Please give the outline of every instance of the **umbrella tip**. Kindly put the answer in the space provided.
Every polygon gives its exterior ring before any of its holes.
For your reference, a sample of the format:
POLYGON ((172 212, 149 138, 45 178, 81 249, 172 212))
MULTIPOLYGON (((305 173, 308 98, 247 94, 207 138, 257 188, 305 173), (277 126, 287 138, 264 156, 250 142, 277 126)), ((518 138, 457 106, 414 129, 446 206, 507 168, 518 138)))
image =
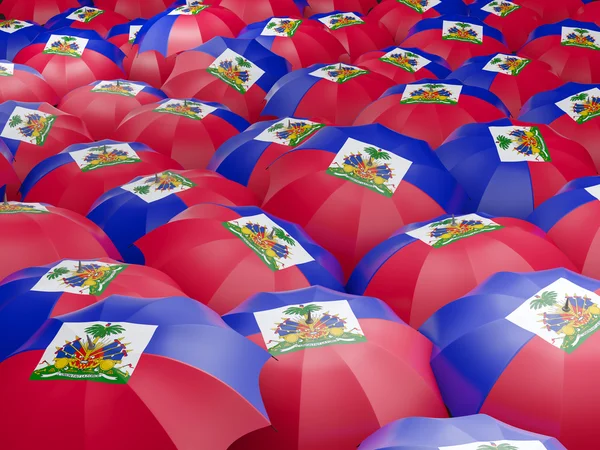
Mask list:
POLYGON ((566 298, 564 306, 563 305, 562 309, 564 312, 568 312, 570 311, 569 304, 569 298, 567 295, 566 298))
POLYGON ((80 259, 78 262, 78 266, 77 273, 79 273, 83 272, 82 265, 82 263, 80 259))
POLYGON ((5 190, 3 198, 3 204, 6 205, 8 204, 7 194, 5 190))
POLYGON ((455 216, 456 215, 452 214, 451 224, 454 225, 455 225, 455 216))

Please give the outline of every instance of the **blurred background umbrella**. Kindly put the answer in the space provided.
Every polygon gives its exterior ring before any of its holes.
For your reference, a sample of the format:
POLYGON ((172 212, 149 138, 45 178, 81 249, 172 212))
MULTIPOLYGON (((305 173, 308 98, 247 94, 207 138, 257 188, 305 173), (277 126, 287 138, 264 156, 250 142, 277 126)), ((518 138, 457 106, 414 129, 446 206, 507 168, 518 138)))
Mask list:
POLYGON ((387 77, 360 67, 339 63, 337 64, 316 64, 307 68, 296 70, 282 77, 278 82, 273 85, 266 98, 266 104, 262 112, 263 118, 267 120, 292 116, 301 117, 317 117, 322 118, 333 124, 341 126, 350 126, 360 111, 375 100, 395 83, 387 77))
POLYGON ((110 29, 117 25, 125 24, 128 20, 126 17, 111 10, 107 10, 86 6, 76 8, 72 8, 60 14, 55 16, 46 23, 45 27, 50 30, 56 30, 64 27, 76 29, 80 29, 96 31, 99 35, 105 38, 110 29))
POLYGON ((248 122, 219 103, 200 102, 194 99, 187 99, 166 99, 159 102, 147 104, 133 110, 125 117, 113 134, 114 139, 122 141, 141 142, 161 153, 174 159, 186 169, 204 169, 215 151, 223 142, 247 128, 248 122))
POLYGON ((44 24, 52 17, 74 7, 80 7, 82 2, 77 0, 29 0, 25 1, 19 0, 3 0, 0 4, 0 14, 3 14, 6 18, 36 22, 40 24, 44 24))
POLYGON ((123 119, 133 110, 144 105, 158 102, 167 98, 165 93, 142 82, 134 82, 118 79, 116 80, 102 80, 93 82, 88 85, 82 86, 73 90, 63 97, 57 107, 61 110, 80 118, 86 126, 92 138, 96 140, 104 139, 112 136, 123 119))
POLYGON ((197 98, 202 100, 222 103, 232 111, 250 122, 256 122, 265 103, 265 97, 274 84, 291 69, 290 63, 264 47, 255 40, 247 39, 232 39, 216 37, 205 44, 176 56, 174 69, 162 88, 168 96, 178 98, 197 98))
POLYGON ((370 436, 360 444, 359 450, 380 450, 384 449, 407 450, 415 449, 426 450, 437 450, 441 448, 476 448, 488 450, 519 449, 521 445, 547 450, 567 450, 556 438, 529 432, 513 427, 484 414, 463 417, 457 417, 444 419, 413 417, 399 420, 387 425, 370 436))
POLYGON ((138 240, 135 244, 142 252, 146 264, 170 275, 181 287, 186 294, 206 304, 220 314, 226 313, 240 304, 250 296, 259 292, 283 291, 318 285, 343 291, 341 268, 334 257, 314 242, 299 226, 267 214, 257 207, 231 207, 207 203, 192 206, 138 240), (203 273, 210 273, 210 277, 198 277, 203 273))
POLYGON ((15 55, 23 48, 30 44, 40 33, 44 31, 44 28, 35 23, 10 18, 6 20, 0 20, 0 59, 13 60, 15 55))
POLYGON ((95 31, 72 29, 74 28, 62 28, 60 29, 41 33, 31 44, 23 48, 15 57, 14 62, 27 65, 39 71, 53 88, 60 97, 76 88, 97 80, 110 80, 124 77, 122 62, 124 55, 117 47, 104 40, 95 31))
POLYGON ((156 152, 143 144, 131 142, 127 143, 107 140, 69 146, 62 152, 46 159, 33 168, 25 179, 20 189, 23 201, 45 203, 71 210, 83 215, 87 214, 94 201, 106 192, 130 181, 136 177, 160 172, 170 169, 181 169, 180 165, 168 157, 156 152))
POLYGON ((404 135, 424 140, 435 150, 458 127, 471 123, 492 121, 507 117, 510 113, 497 96, 482 88, 465 85, 456 80, 422 79, 415 83, 394 86, 383 93, 380 98, 364 108, 356 118, 354 125, 378 123, 404 135))
POLYGON ((164 224, 189 207, 201 203, 216 203, 228 206, 258 206, 258 199, 246 188, 213 172, 202 170, 189 170, 179 171, 171 170, 143 177, 137 177, 130 182, 99 197, 90 210, 88 217, 105 231, 119 250, 125 261, 143 263, 143 256, 133 243, 147 233, 164 224))
POLYGON ((305 0, 309 4, 304 11, 305 17, 320 13, 326 13, 337 10, 347 12, 356 11, 364 15, 377 4, 377 0, 305 0))
MULTIPOLYGON (((153 301, 116 295, 77 312, 49 319, 32 338, 14 354, 0 364, 0 375, 4 382, 0 388, 2 398, 20 401, 6 422, 16 433, 4 441, 10 446, 23 445, 31 447, 45 439, 50 431, 64 428, 65 417, 60 413, 48 414, 50 408, 68 398, 73 403, 70 409, 70 439, 82 443, 94 440, 92 436, 106 436, 106 414, 115 407, 126 408, 132 416, 127 422, 127 431, 118 437, 121 448, 156 447, 165 450, 181 449, 193 441, 197 450, 223 449, 242 435, 269 424, 258 388, 259 372, 270 355, 228 327, 218 315, 199 303, 184 297, 167 297, 153 301), (45 417, 44 425, 34 427, 27 433, 18 431, 32 414, 45 417), (98 355, 95 362, 76 363, 82 351, 98 355), (72 372, 83 374, 83 379, 69 377, 72 372), (189 348, 189 342, 194 342, 193 352, 189 348), (98 368, 96 372, 89 370, 90 366, 98 368), (57 345, 60 351, 55 357, 57 345)), ((49 450, 57 450, 65 444, 54 439, 46 445, 49 450)))
MULTIPOLYGON (((273 17, 295 17, 300 18, 307 4, 306 0, 202 0, 201 3, 208 4, 217 4, 234 12, 247 24, 261 21, 273 17)), ((181 5, 194 0, 179 0, 172 5, 181 5)))
POLYGON ((124 16, 131 20, 139 18, 148 19, 156 15, 161 13, 170 6, 174 2, 171 0, 93 0, 94 5, 98 8, 106 10, 111 10, 124 16))
POLYGON ((269 168, 271 182, 262 207, 271 213, 300 225, 321 245, 335 255, 343 266, 345 277, 349 276, 356 263, 370 250, 388 237, 400 226, 435 217, 446 212, 459 213, 467 197, 425 142, 400 135, 380 125, 370 125, 358 127, 326 127, 298 147, 282 155, 269 168))
POLYGON ((453 415, 473 414, 479 412, 493 416, 514 426, 555 437, 569 449, 585 449, 599 438, 598 429, 591 425, 600 419, 600 411, 593 406, 599 395, 582 388, 578 381, 583 373, 594 378, 600 374, 600 364, 597 346, 600 341, 600 334, 596 333, 600 317, 599 298, 600 281, 561 269, 532 273, 499 273, 463 297, 436 312, 419 330, 433 341, 435 347, 431 363, 446 404, 453 415))
POLYGON ((0 60, 0 102, 12 100, 23 102, 45 102, 51 105, 57 105, 59 99, 55 91, 38 71, 22 64, 15 64, 7 60, 0 60))
POLYGON ((419 327, 438 309, 470 291, 489 276, 501 271, 511 270, 525 272, 561 267, 575 270, 575 265, 546 236, 539 228, 523 220, 513 218, 499 217, 479 213, 454 217, 447 214, 427 222, 415 223, 402 228, 367 254, 355 269, 346 287, 349 292, 359 295, 374 296, 383 300, 404 320, 414 327, 419 327))
POLYGON ((530 124, 507 119, 503 119, 491 123, 466 125, 456 130, 435 152, 448 170, 465 189, 471 201, 468 209, 499 216, 506 216, 524 219, 539 205, 560 190, 566 183, 579 177, 597 174, 593 161, 583 146, 556 133, 546 126, 530 124))

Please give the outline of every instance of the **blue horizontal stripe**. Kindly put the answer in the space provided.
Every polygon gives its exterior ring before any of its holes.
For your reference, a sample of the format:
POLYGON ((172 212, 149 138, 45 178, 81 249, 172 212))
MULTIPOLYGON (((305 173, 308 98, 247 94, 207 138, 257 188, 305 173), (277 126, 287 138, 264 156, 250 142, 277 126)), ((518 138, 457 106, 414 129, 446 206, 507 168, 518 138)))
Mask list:
POLYGON ((596 32, 600 32, 600 27, 592 22, 584 22, 568 19, 555 23, 542 25, 533 30, 530 34, 525 44, 526 45, 533 40, 553 35, 560 37, 562 33, 562 27, 581 28, 591 30, 596 32))
MULTIPOLYGON (((560 193, 550 198, 538 206, 527 219, 529 221, 539 227, 547 233, 561 220, 581 206, 593 202, 599 201, 583 188, 581 189, 575 189, 560 193)), ((600 177, 589 177, 592 178, 600 178, 600 177)), ((600 184, 599 180, 596 184, 600 184)))

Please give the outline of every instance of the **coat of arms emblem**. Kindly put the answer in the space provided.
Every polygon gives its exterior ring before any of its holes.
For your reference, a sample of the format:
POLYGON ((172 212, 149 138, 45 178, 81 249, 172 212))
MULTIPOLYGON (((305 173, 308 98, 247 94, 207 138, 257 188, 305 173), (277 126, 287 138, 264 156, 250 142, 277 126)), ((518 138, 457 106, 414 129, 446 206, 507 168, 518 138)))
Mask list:
POLYGON ((82 7, 73 12, 67 16, 67 19, 81 22, 86 23, 90 22, 96 17, 104 13, 104 11, 100 9, 89 7, 82 7))
POLYGON ((134 194, 143 200, 147 203, 151 203, 160 200, 173 194, 185 191, 197 185, 188 178, 171 171, 166 171, 141 178, 120 187, 125 190, 134 194))
POLYGON ((521 6, 510 1, 504 0, 495 0, 490 2, 481 8, 481 10, 488 12, 500 17, 505 17, 515 11, 519 9, 521 6))
POLYGON ((512 55, 498 54, 490 60, 483 68, 483 70, 502 73, 508 75, 517 76, 532 60, 512 55))
POLYGON ((258 80, 264 73, 264 71, 247 59, 230 49, 226 49, 207 69, 208 72, 220 79, 232 87, 240 93, 245 94, 258 80))
POLYGON ((329 81, 341 84, 359 76, 369 73, 368 71, 355 66, 348 65, 341 63, 333 65, 327 65, 313 71, 309 75, 325 79, 329 81))
POLYGON ((596 50, 600 50, 599 39, 600 41, 600 32, 581 28, 569 27, 562 27, 561 32, 561 44, 567 46, 574 46, 596 50))
POLYGON ((488 127, 493 138, 500 160, 504 162, 519 162, 523 161, 542 162, 547 162, 552 161, 549 151, 538 127, 532 126, 508 126, 504 127, 488 127))
POLYGON ((280 18, 272 18, 266 25, 260 35, 268 36, 293 37, 302 22, 302 19, 280 18))
POLYGON ((367 340, 354 313, 346 299, 328 302, 316 302, 288 306, 271 310, 255 312, 254 315, 259 327, 268 351, 274 356, 312 348, 338 344, 348 344, 364 342, 367 340))
POLYGON ((113 384, 126 384, 133 374, 145 349, 152 338, 157 326, 123 322, 119 323, 101 322, 64 322, 50 344, 46 349, 38 365, 30 377, 33 380, 80 380, 102 382, 113 384))
POLYGON ((494 441, 481 441, 449 446, 437 447, 441 450, 547 450, 546 446, 541 441, 537 440, 496 440, 494 441))
POLYGON ((18 140, 39 146, 43 146, 57 117, 57 116, 32 109, 16 106, 0 134, 3 138, 18 140))
POLYGON ((13 76, 14 74, 14 64, 10 63, 0 63, 0 76, 13 76))
POLYGON ((483 27, 479 25, 462 22, 449 21, 443 20, 442 37, 445 40, 453 40, 477 44, 483 44, 483 27))
POLYGON ((36 203, 30 203, 12 202, 5 201, 0 204, 0 214, 15 214, 19 213, 38 214, 44 214, 49 213, 48 209, 44 206, 40 204, 36 203))
POLYGON ((7 20, 0 21, 0 31, 11 34, 20 30, 24 28, 32 26, 31 23, 15 19, 9 19, 7 20))
POLYGON ((51 35, 43 51, 46 54, 50 54, 75 57, 79 59, 82 55, 89 41, 90 40, 74 36, 58 35, 51 35))
POLYGON ((410 73, 414 73, 429 64, 431 61, 417 54, 410 51, 399 48, 395 48, 379 58, 383 62, 394 65, 410 73))
POLYGON ((436 103, 441 104, 454 105, 458 103, 459 98, 462 87, 461 85, 454 85, 439 83, 428 83, 424 84, 407 84, 400 101, 401 104, 424 103, 436 103))
POLYGON ((114 94, 129 97, 134 97, 141 92, 144 88, 144 86, 140 84, 118 80, 113 81, 101 81, 94 86, 90 91, 96 93, 101 93, 114 94))
POLYGON ((276 143, 282 145, 294 147, 300 144, 318 130, 326 125, 319 123, 306 120, 287 118, 276 122, 258 135, 254 139, 259 141, 276 143))
POLYGON ((180 6, 174 9, 167 14, 170 15, 194 15, 198 14, 209 7, 209 5, 205 4, 198 0, 188 0, 185 5, 180 6))
POLYGON ((397 0, 398 2, 403 4, 409 7, 418 13, 422 14, 432 8, 441 3, 441 0, 397 0))
POLYGON ((406 232, 406 234, 427 244, 435 248, 439 248, 453 243, 459 240, 482 233, 495 231, 504 228, 503 226, 498 224, 490 219, 482 217, 476 214, 469 214, 461 216, 449 218, 433 222, 419 228, 406 232))
POLYGON ((90 147, 85 149, 69 152, 69 154, 77 164, 82 172, 87 172, 105 167, 123 164, 139 163, 141 159, 129 144, 110 144, 100 146, 90 147))
POLYGON ((181 116, 195 120, 201 120, 218 108, 203 103, 191 100, 187 100, 169 99, 169 100, 162 102, 158 107, 153 110, 155 112, 172 114, 181 116))
POLYGON ((571 117, 575 121, 580 124, 584 123, 597 117, 600 115, 600 89, 594 88, 581 92, 556 103, 557 106, 571 117))
POLYGON ((363 24, 364 20, 360 17, 353 13, 347 12, 349 13, 340 13, 334 14, 317 19, 332 30, 336 30, 344 27, 363 24))

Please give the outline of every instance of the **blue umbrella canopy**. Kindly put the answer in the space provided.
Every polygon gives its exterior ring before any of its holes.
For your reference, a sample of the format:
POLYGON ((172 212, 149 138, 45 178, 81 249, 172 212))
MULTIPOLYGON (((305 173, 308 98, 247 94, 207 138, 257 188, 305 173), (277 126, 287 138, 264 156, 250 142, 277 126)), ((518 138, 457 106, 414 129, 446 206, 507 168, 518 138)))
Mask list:
POLYGON ((31 44, 38 35, 45 30, 44 28, 33 22, 24 21, 16 19, 9 19, 0 21, 0 59, 6 59, 12 61, 15 55, 23 48, 31 44))

